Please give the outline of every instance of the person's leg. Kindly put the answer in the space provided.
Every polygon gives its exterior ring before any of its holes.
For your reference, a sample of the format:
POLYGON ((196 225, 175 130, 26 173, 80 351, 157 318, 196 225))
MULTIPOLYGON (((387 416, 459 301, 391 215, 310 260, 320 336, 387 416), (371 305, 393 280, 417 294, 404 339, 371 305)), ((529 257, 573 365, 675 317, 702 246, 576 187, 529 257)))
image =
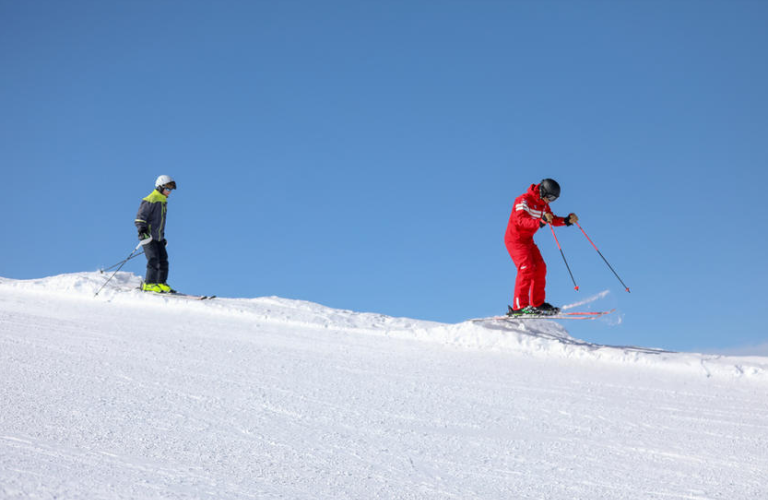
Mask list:
POLYGON ((157 283, 166 284, 169 272, 169 266, 167 250, 166 250, 164 242, 158 244, 158 272, 157 283))
POLYGON ((531 256, 533 263, 533 276, 531 286, 531 306, 538 307, 545 302, 546 292, 545 293, 546 283, 547 268, 539 249, 536 245, 533 245, 531 256))
POLYGON ((155 241, 151 241, 151 242, 143 246, 145 255, 147 259, 147 265, 145 279, 145 283, 150 284, 154 284, 159 283, 160 259, 160 249, 162 245, 155 241))
POLYGON ((532 284, 535 278, 535 265, 533 251, 535 247, 534 243, 524 244, 511 244, 507 246, 508 251, 517 268, 517 274, 512 307, 515 310, 520 310, 531 304, 530 292, 532 284))

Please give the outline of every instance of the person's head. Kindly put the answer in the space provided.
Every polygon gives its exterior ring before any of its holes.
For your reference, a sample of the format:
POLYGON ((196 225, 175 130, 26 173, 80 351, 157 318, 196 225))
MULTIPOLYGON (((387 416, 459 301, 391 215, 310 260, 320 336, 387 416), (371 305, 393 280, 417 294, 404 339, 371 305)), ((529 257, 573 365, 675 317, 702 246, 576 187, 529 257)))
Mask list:
POLYGON ((168 196, 172 190, 176 189, 176 183, 170 176, 166 175, 161 175, 156 179, 155 186, 158 191, 164 195, 168 196))
POLYGON ((560 186, 555 180, 548 178, 543 179, 539 185, 539 190, 540 198, 547 203, 550 203, 556 200, 560 195, 560 186))

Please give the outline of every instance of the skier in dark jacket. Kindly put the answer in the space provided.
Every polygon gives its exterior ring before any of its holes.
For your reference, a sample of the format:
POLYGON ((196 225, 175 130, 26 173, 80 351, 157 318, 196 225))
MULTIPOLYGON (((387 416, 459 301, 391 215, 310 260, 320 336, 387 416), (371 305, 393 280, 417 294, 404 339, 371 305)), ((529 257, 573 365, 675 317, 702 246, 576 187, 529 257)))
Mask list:
POLYGON ((560 185, 552 179, 544 179, 538 184, 531 184, 527 192, 516 198, 505 235, 505 244, 518 272, 515 285, 512 313, 519 314, 543 314, 550 315, 559 313, 559 308, 553 306, 545 301, 545 292, 547 268, 539 250, 533 239, 534 234, 548 223, 554 226, 572 225, 578 221, 576 214, 572 213, 565 217, 554 216, 549 205, 560 196, 560 185))
POLYGON ((168 255, 165 247, 167 243, 164 232, 167 212, 167 199, 171 191, 176 189, 176 183, 170 176, 162 175, 156 179, 154 190, 142 200, 136 217, 135 224, 138 230, 138 236, 147 259, 147 267, 145 279, 142 287, 143 291, 159 293, 176 293, 167 283, 167 279, 169 270, 168 255))

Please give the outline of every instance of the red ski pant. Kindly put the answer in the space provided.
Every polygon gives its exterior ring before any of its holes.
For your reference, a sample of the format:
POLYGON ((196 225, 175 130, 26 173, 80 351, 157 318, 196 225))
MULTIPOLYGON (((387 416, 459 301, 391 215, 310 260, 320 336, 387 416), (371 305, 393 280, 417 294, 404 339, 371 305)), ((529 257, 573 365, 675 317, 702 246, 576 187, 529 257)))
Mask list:
POLYGON ((513 305, 513 309, 520 309, 530 305, 538 308, 545 300, 545 292, 547 268, 539 249, 534 242, 531 240, 519 242, 506 242, 507 249, 518 270, 515 286, 513 305))

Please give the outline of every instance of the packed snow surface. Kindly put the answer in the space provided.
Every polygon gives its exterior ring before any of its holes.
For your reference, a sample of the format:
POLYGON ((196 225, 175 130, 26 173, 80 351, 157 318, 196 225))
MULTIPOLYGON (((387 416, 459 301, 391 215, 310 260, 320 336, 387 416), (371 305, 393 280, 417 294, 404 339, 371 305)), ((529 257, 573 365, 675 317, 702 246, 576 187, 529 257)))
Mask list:
POLYGON ((725 357, 624 346, 600 346, 572 338, 559 322, 539 320, 476 319, 453 325, 332 309, 313 303, 272 297, 205 301, 140 293, 136 276, 122 272, 94 298, 107 276, 97 273, 81 273, 24 281, 0 278, 0 498, 81 499, 194 498, 215 499, 768 499, 768 358, 725 357))

